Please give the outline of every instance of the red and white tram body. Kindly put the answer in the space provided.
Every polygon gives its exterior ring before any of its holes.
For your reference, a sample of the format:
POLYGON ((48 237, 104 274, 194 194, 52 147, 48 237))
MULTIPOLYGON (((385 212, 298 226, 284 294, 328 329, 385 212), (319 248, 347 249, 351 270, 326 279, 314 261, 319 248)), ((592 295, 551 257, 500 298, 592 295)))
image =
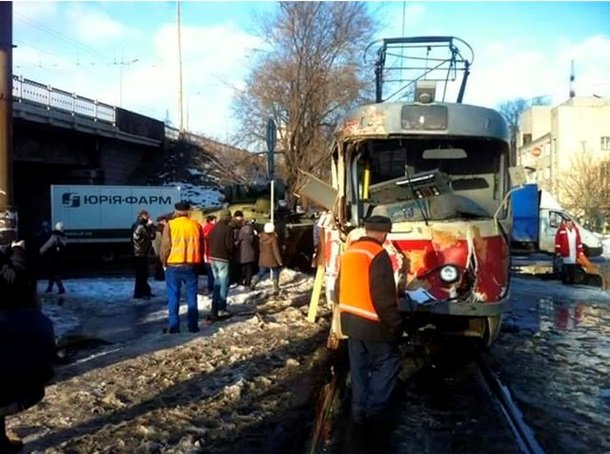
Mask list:
MULTIPOLYGON (((400 308, 417 326, 432 324, 444 332, 466 336, 481 336, 488 345, 497 337, 508 298, 510 265, 507 196, 509 189, 509 132, 504 118, 492 109, 457 103, 421 103, 387 102, 362 106, 351 111, 336 128, 332 159, 332 177, 335 194, 334 205, 320 221, 324 236, 327 298, 335 304, 334 286, 338 273, 339 257, 347 244, 364 233, 362 226, 365 218, 376 214, 388 216, 394 223, 385 245, 391 256, 400 296, 400 308)), ((335 316, 332 331, 341 338, 340 326, 335 316)))

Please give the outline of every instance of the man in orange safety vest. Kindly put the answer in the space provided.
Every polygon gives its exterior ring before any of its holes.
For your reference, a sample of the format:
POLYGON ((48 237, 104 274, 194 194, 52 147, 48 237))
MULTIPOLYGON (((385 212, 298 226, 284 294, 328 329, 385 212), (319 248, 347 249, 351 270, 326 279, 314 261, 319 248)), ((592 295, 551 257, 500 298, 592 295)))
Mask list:
POLYGON ((398 310, 397 294, 390 257, 382 245, 392 227, 391 220, 383 216, 371 216, 364 221, 365 235, 350 244, 342 256, 339 271, 339 285, 338 289, 342 331, 347 337, 350 364, 352 391, 352 419, 355 424, 374 422, 382 417, 395 386, 399 371, 400 361, 398 343, 403 331, 402 318, 398 310))

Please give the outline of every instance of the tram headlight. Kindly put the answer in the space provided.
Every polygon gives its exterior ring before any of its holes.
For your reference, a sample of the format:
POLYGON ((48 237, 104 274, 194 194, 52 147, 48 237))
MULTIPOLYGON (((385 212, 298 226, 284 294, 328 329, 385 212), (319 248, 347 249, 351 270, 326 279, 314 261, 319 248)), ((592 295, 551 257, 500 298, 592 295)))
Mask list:
POLYGON ((443 282, 448 284, 455 283, 459 278, 459 273, 458 269, 454 266, 450 265, 446 265, 441 268, 439 274, 440 278, 443 282))

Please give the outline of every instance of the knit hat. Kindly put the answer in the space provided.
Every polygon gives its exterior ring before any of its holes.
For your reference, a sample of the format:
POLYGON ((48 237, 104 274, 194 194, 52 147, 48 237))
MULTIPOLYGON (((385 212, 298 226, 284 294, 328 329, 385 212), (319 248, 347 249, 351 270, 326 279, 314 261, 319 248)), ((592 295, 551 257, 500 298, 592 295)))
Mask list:
POLYGON ((177 211, 186 211, 190 210, 190 205, 188 201, 178 201, 174 206, 177 211))
POLYGON ((375 215, 365 219, 364 223, 365 229, 370 231, 389 232, 392 230, 392 223, 389 218, 384 216, 375 215))
POLYGON ((269 222, 268 222, 264 224, 264 232, 267 233, 272 233, 275 231, 275 227, 273 223, 269 222))
POLYGON ((55 224, 55 230, 64 232, 63 231, 64 229, 64 225, 63 222, 60 221, 55 224))

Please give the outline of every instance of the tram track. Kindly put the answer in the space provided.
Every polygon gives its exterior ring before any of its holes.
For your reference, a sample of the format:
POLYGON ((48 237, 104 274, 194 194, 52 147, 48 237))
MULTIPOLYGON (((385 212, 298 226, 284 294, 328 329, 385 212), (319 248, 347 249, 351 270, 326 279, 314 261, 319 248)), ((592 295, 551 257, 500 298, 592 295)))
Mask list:
POLYGON ((532 431, 526 424, 518 407, 511 397, 509 391, 489 365, 490 355, 471 343, 460 343, 459 345, 469 345, 469 351, 463 349, 456 355, 456 344, 440 347, 434 344, 404 346, 405 360, 398 397, 389 410, 386 424, 382 431, 373 434, 372 448, 366 449, 350 437, 363 435, 350 431, 349 411, 348 370, 346 356, 343 363, 335 361, 330 378, 321 391, 312 432, 304 451, 309 454, 327 453, 378 452, 381 445, 384 452, 413 452, 428 453, 451 452, 494 452, 540 454, 544 452, 536 440, 532 431))
POLYGON ((522 413, 513 400, 508 387, 504 385, 485 359, 483 353, 477 350, 474 359, 490 391, 495 397, 502 413, 508 422, 519 445, 523 453, 530 454, 543 454, 544 451, 537 441, 531 428, 525 423, 522 413))

